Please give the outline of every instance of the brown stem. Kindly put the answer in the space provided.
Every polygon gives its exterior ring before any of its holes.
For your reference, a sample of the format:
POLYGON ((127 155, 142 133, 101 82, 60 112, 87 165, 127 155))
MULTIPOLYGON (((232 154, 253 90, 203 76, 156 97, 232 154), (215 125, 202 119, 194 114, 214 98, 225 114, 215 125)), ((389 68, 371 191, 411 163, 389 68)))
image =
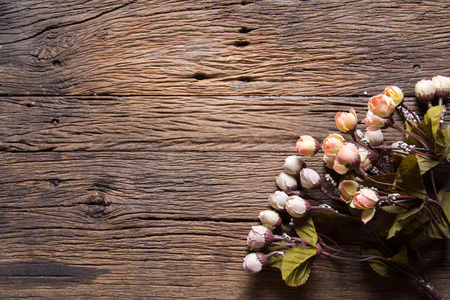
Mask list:
POLYGON ((391 124, 391 127, 408 135, 419 141, 421 143, 422 143, 425 148, 427 148, 427 151, 432 152, 431 147, 423 138, 418 135, 407 130, 395 124, 391 124))

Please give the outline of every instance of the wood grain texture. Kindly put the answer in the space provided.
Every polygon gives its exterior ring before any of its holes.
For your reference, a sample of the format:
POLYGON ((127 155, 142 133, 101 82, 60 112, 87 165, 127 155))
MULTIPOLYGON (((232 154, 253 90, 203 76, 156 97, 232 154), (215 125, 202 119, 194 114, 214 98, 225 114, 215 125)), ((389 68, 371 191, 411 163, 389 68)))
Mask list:
MULTIPOLYGON (((386 85, 397 84, 405 91, 409 105, 423 113, 412 98, 415 81, 435 74, 450 75, 450 21, 448 1, 394 1, 203 0, 197 1, 97 0, 0 1, 0 299, 65 299, 367 299, 372 300, 425 299, 427 295, 407 280, 387 280, 378 276, 367 265, 319 259, 306 285, 295 289, 286 286, 274 268, 251 277, 242 271, 242 259, 248 252, 245 240, 251 226, 257 224, 258 211, 268 208, 267 197, 276 189, 275 176, 281 171, 285 156, 295 154, 294 144, 300 134, 312 134, 320 140, 336 130, 333 120, 336 112, 354 107, 361 121, 367 108, 367 97, 379 93, 386 85)), ((429 277, 445 298, 449 297, 449 243, 435 243, 423 252, 429 277)), ((348 229, 328 233, 348 251, 360 251, 354 238, 366 233, 348 229)), ((325 174, 321 157, 312 157, 307 164, 325 174)), ((388 130, 387 142, 398 140, 402 135, 388 130)), ((314 192, 309 196, 319 198, 321 194, 314 192)))
POLYGON ((383 88, 387 82, 395 82, 412 90, 413 82, 424 77, 450 73, 449 50, 450 17, 448 1, 349 1, 248 0, 196 1, 147 1, 95 1, 87 3, 73 0, 61 5, 59 1, 3 1, 0 8, 0 94, 93 95, 155 95, 312 95, 341 96, 371 94, 383 88))
MULTIPOLYGON (((219 153, 234 151, 246 151, 291 152, 295 151, 295 143, 300 135, 311 134, 321 141, 331 132, 337 132, 334 117, 338 111, 349 111, 350 106, 354 107, 361 122, 367 111, 367 97, 224 97, 150 96, 142 97, 0 97, 0 127, 0 149, 11 151, 153 151, 179 151, 180 155, 185 151, 215 151, 219 153)), ((402 137, 394 130, 389 130, 388 140, 393 141, 402 137)), ((413 107, 416 102, 409 97, 406 102, 413 107)), ((367 127, 361 123, 361 131, 367 127)))
MULTIPOLYGON (((397 280, 388 281, 379 277, 365 265, 324 259, 318 259, 307 285, 296 289, 287 287, 280 279, 278 270, 269 269, 255 276, 246 275, 241 269, 242 257, 248 252, 243 242, 249 229, 250 222, 166 220, 148 219, 130 210, 129 216, 115 221, 93 218, 87 215, 72 213, 68 215, 64 205, 56 205, 51 209, 44 210, 31 207, 2 207, 0 228, 1 240, 0 284, 2 288, 2 298, 14 298, 19 297, 57 299, 63 297, 71 299, 88 298, 108 299, 113 298, 190 299, 335 299, 406 299, 415 294, 415 299, 423 299, 425 294, 407 281, 397 280)), ((432 250, 424 255, 431 278, 444 295, 448 297, 448 260, 441 260, 450 253, 440 251, 442 245, 435 244, 432 250)), ((350 232, 340 238, 347 244, 356 232, 350 232)), ((347 247, 356 252, 356 247, 347 247)))

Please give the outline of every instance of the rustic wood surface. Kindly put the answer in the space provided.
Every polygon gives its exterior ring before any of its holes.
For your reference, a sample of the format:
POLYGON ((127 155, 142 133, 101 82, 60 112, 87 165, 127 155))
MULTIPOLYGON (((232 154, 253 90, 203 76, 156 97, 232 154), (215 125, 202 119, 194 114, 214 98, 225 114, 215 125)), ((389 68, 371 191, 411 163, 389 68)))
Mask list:
MULTIPOLYGON (((265 0, 143 1, 103 0, 29 1, 0 1, 0 298, 67 299, 119 298, 124 299, 425 299, 426 295, 412 283, 404 280, 387 280, 378 276, 365 264, 319 260, 306 285, 298 288, 287 288, 274 268, 251 277, 242 271, 242 260, 247 251, 245 238, 259 211, 267 208, 267 196, 276 189, 274 179, 280 170, 285 156, 294 154, 294 144, 300 134, 312 134, 321 140, 334 130, 333 118, 336 112, 354 107, 361 118, 366 108, 367 96, 380 92, 386 85, 397 84, 406 92, 408 103, 414 107, 413 89, 415 81, 438 74, 450 76, 450 3, 446 1, 327 1, 265 0)), ((449 243, 435 243, 424 253, 429 277, 445 298, 450 297, 449 243)), ((359 251, 348 232, 332 232, 349 250, 359 251)), ((389 142, 402 138, 399 134, 389 131, 389 142)), ((320 158, 312 158, 309 165, 321 168, 320 158)))

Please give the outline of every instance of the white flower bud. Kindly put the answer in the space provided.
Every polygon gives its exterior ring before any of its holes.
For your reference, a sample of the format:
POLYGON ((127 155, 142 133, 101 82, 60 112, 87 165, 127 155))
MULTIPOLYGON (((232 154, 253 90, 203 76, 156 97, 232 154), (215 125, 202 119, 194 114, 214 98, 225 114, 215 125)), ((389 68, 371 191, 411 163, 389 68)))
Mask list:
POLYGON ((317 188, 321 186, 321 179, 318 173, 312 169, 310 168, 305 168, 301 170, 300 174, 300 178, 302 187, 309 189, 313 189, 317 188))
POLYGON ((279 188, 285 191, 298 189, 297 188, 297 179, 290 175, 285 172, 281 172, 278 176, 277 175, 276 182, 279 188))
POLYGON ((300 172, 302 168, 306 167, 306 164, 299 156, 293 155, 288 157, 285 160, 285 164, 283 165, 285 172, 289 174, 290 175, 295 176, 300 172))
POLYGON ((277 210, 282 210, 285 208, 286 202, 286 201, 289 197, 285 192, 281 191, 276 191, 276 192, 270 195, 269 198, 269 202, 272 207, 277 210))
POLYGON ((304 216, 310 209, 310 205, 307 201, 300 197, 295 195, 288 198, 286 202, 286 210, 292 217, 296 218, 300 218, 304 216))
POLYGON ((446 98, 449 96, 450 92, 450 78, 448 77, 438 75, 432 78, 432 82, 433 82, 436 88, 436 96, 440 98, 446 98))
POLYGON ((262 270, 262 267, 266 264, 267 260, 267 255, 266 255, 262 253, 249 253, 244 259, 243 266, 244 270, 248 272, 249 273, 256 273, 262 270))
POLYGON ((374 146, 383 144, 384 140, 384 138, 383 134, 381 130, 377 130, 373 131, 367 130, 365 133, 365 137, 369 142, 371 145, 375 145, 374 146))
POLYGON ((260 220, 263 225, 269 227, 270 229, 274 229, 274 228, 279 226, 282 222, 282 220, 278 213, 274 211, 270 210, 260 211, 259 218, 260 220))
POLYGON ((445 89, 450 90, 450 77, 440 76, 442 75, 438 75, 432 78, 432 82, 433 82, 436 88, 441 88, 445 89))
POLYGON ((424 79, 416 83, 415 88, 415 94, 419 101, 425 104, 430 103, 434 98, 435 97, 436 87, 432 80, 428 80, 424 79))
POLYGON ((270 229, 266 228, 265 226, 259 225, 257 226, 252 226, 252 230, 250 232, 247 237, 247 244, 253 249, 257 250, 263 248, 268 245, 272 242, 274 238, 273 234, 270 229))

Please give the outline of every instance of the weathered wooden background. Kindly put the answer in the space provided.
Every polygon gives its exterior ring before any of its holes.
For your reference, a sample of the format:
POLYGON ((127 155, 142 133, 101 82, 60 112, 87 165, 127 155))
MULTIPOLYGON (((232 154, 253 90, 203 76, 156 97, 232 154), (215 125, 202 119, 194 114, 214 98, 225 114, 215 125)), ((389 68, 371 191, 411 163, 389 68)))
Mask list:
MULTIPOLYGON (((415 81, 438 74, 450 76, 450 1, 249 0, 135 1, 113 0, 19 1, 1 0, 0 7, 0 298, 69 299, 78 298, 243 299, 422 299, 426 295, 411 283, 400 280, 388 281, 372 272, 367 265, 319 260, 306 285, 296 289, 286 287, 275 268, 251 277, 242 271, 242 259, 247 253, 245 238, 259 211, 267 207, 267 196, 276 189, 274 179, 280 170, 285 156, 294 154, 294 144, 300 134, 312 134, 320 140, 334 130, 333 118, 338 111, 354 106, 362 120, 368 96, 378 93, 388 84, 400 85, 411 104, 415 81)), ((445 297, 450 297, 448 246, 437 243, 426 254, 429 277, 445 297)), ((358 251, 350 236, 342 235, 339 240, 358 251)), ((313 158, 310 164, 321 167, 320 158, 313 158)), ((390 140, 400 137, 391 132, 390 140)))

